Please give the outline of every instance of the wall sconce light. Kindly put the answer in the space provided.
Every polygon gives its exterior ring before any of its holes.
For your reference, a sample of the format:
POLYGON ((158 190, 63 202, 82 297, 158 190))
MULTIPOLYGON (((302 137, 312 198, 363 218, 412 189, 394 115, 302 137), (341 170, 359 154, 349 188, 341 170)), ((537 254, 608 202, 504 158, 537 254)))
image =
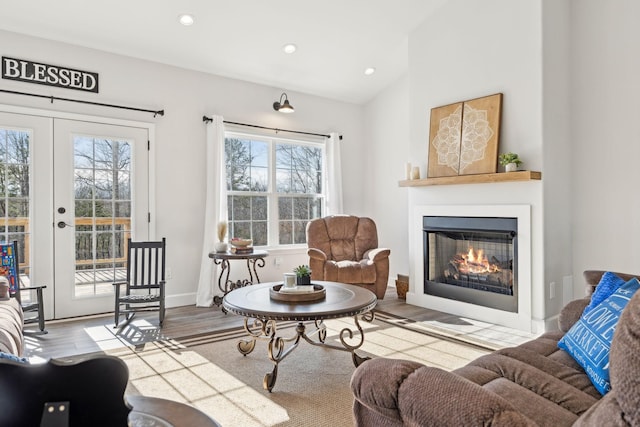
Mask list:
POLYGON ((294 109, 289 102, 288 98, 286 93, 282 93, 281 97, 279 102, 277 101, 273 103, 273 106, 274 110, 284 113, 293 113, 294 109), (284 102, 283 100, 284 97, 284 102))

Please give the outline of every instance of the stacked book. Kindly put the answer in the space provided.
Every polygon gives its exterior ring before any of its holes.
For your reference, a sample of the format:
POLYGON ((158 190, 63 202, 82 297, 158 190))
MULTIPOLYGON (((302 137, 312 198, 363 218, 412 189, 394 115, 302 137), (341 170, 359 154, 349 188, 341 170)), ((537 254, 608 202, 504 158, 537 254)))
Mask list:
POLYGON ((249 246, 239 247, 232 246, 230 250, 230 253, 239 255, 242 254, 249 254, 253 253, 253 246, 249 246))

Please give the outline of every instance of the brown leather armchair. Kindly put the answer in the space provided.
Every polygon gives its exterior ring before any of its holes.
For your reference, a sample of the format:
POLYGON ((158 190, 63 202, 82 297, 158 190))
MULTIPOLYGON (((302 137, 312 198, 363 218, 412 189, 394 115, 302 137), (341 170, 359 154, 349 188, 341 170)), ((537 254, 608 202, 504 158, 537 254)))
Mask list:
POLYGON ((388 284, 390 248, 378 248, 377 228, 375 222, 370 218, 345 215, 336 215, 313 220, 308 223, 306 233, 312 280, 321 280, 339 282, 361 286, 374 292, 378 299, 383 299, 388 284))

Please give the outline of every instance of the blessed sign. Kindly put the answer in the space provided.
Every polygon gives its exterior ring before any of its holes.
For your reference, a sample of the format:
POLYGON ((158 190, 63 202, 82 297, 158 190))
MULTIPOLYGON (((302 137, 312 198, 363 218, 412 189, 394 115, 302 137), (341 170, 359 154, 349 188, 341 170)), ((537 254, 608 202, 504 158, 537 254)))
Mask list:
POLYGON ((98 93, 98 73, 89 72, 65 67, 6 57, 2 56, 2 78, 7 79, 52 86, 79 90, 98 93))

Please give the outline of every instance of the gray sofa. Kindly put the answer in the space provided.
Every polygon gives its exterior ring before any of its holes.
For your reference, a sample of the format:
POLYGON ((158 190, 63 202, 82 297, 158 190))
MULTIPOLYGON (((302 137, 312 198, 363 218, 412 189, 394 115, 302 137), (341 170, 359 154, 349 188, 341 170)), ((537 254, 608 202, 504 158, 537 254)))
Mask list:
MULTIPOLYGON (((548 332, 533 340, 516 347, 502 349, 481 357, 461 368, 451 372, 409 361, 380 358, 367 361, 358 367, 352 377, 351 385, 354 396, 354 413, 356 426, 477 426, 484 425, 507 426, 640 426, 640 292, 636 292, 621 316, 613 336, 609 358, 611 389, 604 397, 595 389, 584 371, 566 351, 557 348, 558 341, 580 317, 591 297, 573 301, 563 308, 559 320, 560 331, 548 332)), ((587 271, 584 276, 590 288, 594 290, 604 271, 587 271)), ((625 280, 632 279, 632 275, 616 273, 625 280)))
POLYGON ((0 287, 0 352, 11 354, 17 356, 22 356, 24 348, 23 325, 23 312, 21 306, 15 298, 8 298, 8 286, 0 287))

